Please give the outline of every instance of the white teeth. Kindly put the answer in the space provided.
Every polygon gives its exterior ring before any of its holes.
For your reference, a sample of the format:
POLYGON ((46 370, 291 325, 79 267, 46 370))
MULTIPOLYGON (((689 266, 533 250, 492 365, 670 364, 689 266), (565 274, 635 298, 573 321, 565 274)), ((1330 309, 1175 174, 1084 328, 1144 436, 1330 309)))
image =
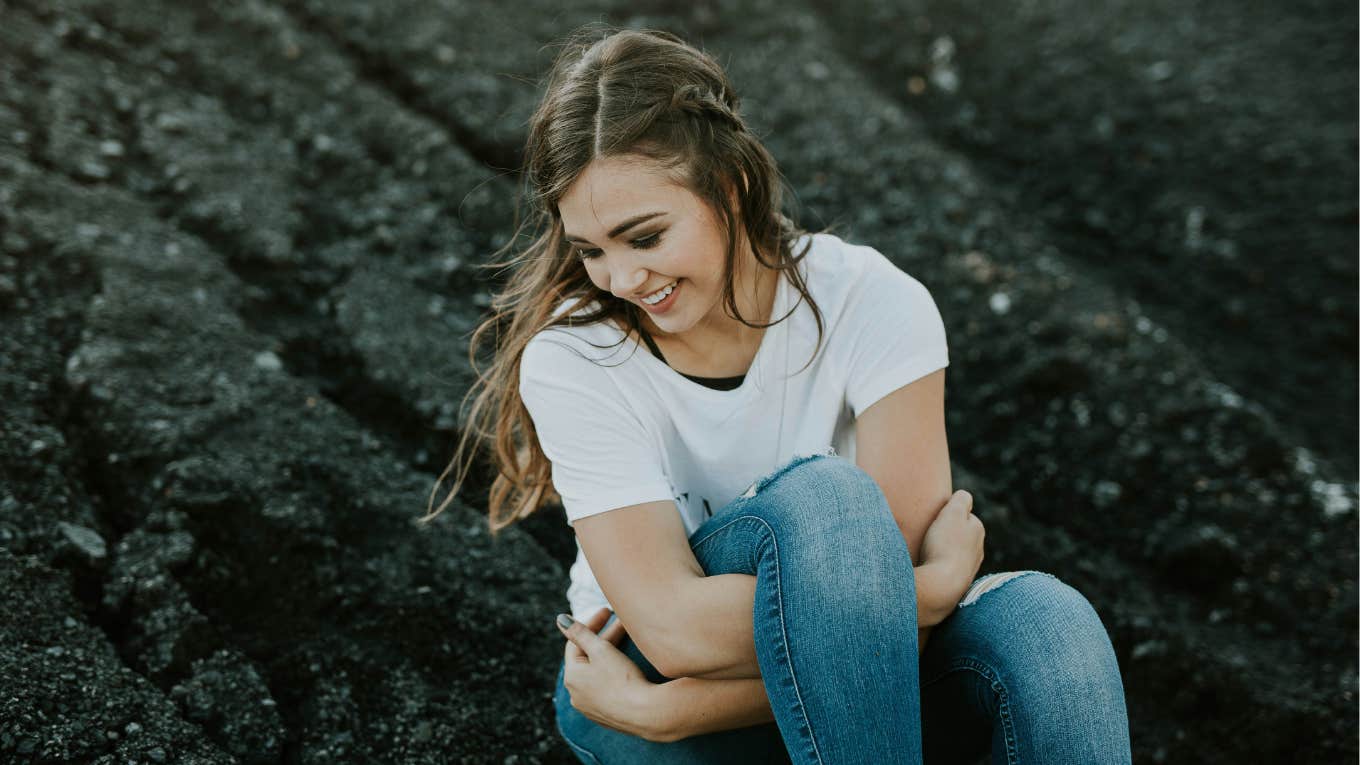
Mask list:
POLYGON ((662 290, 656 293, 651 296, 642 298, 642 302, 653 305, 665 299, 673 290, 678 282, 673 282, 662 290))

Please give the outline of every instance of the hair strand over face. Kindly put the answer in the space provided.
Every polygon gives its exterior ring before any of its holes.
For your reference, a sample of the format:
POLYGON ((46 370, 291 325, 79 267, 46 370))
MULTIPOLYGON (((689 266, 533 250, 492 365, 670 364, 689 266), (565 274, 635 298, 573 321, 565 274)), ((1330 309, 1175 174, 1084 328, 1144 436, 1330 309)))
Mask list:
POLYGON ((765 328, 785 319, 794 311, 760 325, 740 316, 733 282, 740 226, 760 266, 783 272, 812 310, 818 326, 820 346, 824 320, 797 267, 808 250, 794 254, 793 245, 805 232, 783 213, 785 182, 774 160, 742 119, 735 90, 716 60, 670 33, 656 30, 621 30, 590 26, 569 35, 546 78, 546 90, 530 120, 522 173, 524 187, 516 208, 517 232, 495 256, 510 252, 509 260, 485 263, 484 267, 508 269, 508 279, 492 300, 490 313, 472 332, 467 356, 477 378, 459 405, 460 422, 465 422, 454 457, 438 478, 422 522, 430 522, 458 494, 473 464, 473 445, 487 448, 495 465, 488 500, 488 524, 493 535, 555 498, 550 479, 551 465, 539 445, 533 423, 518 394, 520 359, 532 336, 549 327, 607 321, 635 331, 641 327, 638 307, 596 287, 564 238, 557 203, 595 158, 626 157, 647 161, 715 211, 726 235, 722 302, 728 315, 749 327, 765 328), (478 369, 477 351, 490 333, 495 341, 489 369, 478 369), (582 307, 598 302, 599 308, 589 313, 553 312, 569 298, 582 307), (433 504, 440 485, 457 466, 453 487, 437 509, 433 504), (515 253, 527 229, 529 244, 515 253), (525 203, 531 214, 520 220, 525 203))

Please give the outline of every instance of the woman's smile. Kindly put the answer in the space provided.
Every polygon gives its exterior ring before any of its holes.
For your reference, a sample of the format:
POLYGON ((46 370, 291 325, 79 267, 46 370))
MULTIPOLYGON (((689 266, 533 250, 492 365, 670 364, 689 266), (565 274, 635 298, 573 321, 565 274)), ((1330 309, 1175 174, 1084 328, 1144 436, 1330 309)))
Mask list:
POLYGON ((683 280, 676 280, 669 288, 669 295, 664 288, 648 298, 653 298, 657 295, 665 295, 659 301, 651 303, 647 302, 647 297, 640 301, 644 309, 655 315, 664 313, 670 309, 676 301, 683 280))
POLYGON ((560 235, 582 267, 600 293, 637 306, 636 313, 646 315, 648 332, 692 348, 710 349, 751 340, 751 329, 728 315, 723 302, 726 284, 730 284, 742 316, 763 317, 769 314, 770 294, 751 300, 755 283, 769 277, 740 231, 728 264, 729 237, 716 208, 645 158, 630 155, 595 158, 557 201, 561 225, 560 235), (667 296, 663 288, 672 281, 675 285, 667 296))

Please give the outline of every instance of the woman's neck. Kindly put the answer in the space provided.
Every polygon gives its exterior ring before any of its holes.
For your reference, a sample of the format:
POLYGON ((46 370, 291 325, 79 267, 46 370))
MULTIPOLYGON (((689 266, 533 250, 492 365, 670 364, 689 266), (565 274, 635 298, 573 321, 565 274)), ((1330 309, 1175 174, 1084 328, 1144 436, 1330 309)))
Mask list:
MULTIPOLYGON (((746 373, 767 328, 748 326, 724 314, 720 317, 724 323, 716 327, 702 324, 678 335, 665 334, 644 314, 641 318, 645 330, 652 336, 673 368, 685 373, 711 377, 740 375, 746 373)), ((777 290, 778 271, 760 266, 757 271, 757 279, 750 290, 738 289, 735 297, 739 313, 747 321, 764 325, 772 320, 774 298, 777 290)))

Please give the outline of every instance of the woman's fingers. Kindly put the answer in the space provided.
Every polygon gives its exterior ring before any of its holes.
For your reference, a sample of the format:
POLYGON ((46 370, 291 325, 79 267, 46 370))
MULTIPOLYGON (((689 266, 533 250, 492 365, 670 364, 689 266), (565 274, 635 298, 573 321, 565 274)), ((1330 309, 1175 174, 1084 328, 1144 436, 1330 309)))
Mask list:
MULTIPOLYGON (((565 643, 565 651, 564 658, 569 663, 575 661, 587 661, 587 656, 578 645, 568 637, 565 643)), ((556 618, 556 625, 565 636, 567 631, 562 627, 566 623, 575 623, 571 616, 567 614, 558 614, 556 618)))
POLYGON ((572 649, 576 649, 580 652, 575 658, 588 660, 591 655, 600 649, 603 639, 588 627, 586 623, 575 621, 569 614, 559 614, 556 621, 558 628, 568 638, 567 654, 568 658, 573 658, 572 649))
POLYGON ((949 504, 961 508, 965 513, 970 512, 973 506, 973 496, 968 492, 964 490, 955 491, 949 500, 949 504))
POLYGON ((590 630, 598 634, 608 620, 611 614, 610 608, 602 607, 583 622, 590 630))
POLYGON ((626 636, 626 632, 623 624, 620 620, 617 619, 602 632, 600 632, 600 637, 618 647, 626 636))
POLYGON ((615 646, 618 647, 626 634, 622 622, 616 618, 611 625, 609 620, 614 614, 610 608, 605 607, 600 609, 588 619, 584 623, 587 628, 615 646))

